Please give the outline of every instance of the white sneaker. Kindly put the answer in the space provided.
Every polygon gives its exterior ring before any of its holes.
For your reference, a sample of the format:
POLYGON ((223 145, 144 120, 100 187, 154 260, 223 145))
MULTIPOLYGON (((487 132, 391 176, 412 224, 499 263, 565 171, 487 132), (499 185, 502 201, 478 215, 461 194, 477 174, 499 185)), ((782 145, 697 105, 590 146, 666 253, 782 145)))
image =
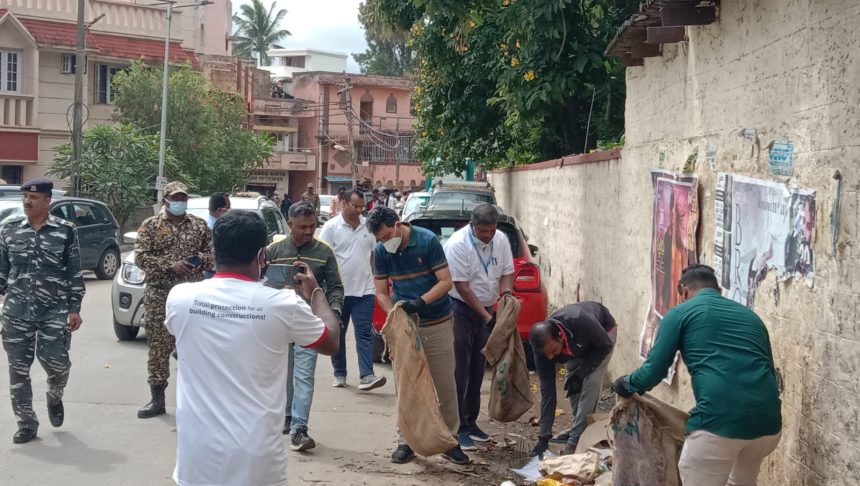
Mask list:
POLYGON ((346 383, 346 377, 342 376, 335 376, 334 378, 333 387, 339 388, 343 388, 347 386, 346 383))
POLYGON ((369 391, 382 386, 385 385, 387 381, 385 377, 377 377, 374 375, 370 375, 361 379, 358 388, 361 391, 369 391))

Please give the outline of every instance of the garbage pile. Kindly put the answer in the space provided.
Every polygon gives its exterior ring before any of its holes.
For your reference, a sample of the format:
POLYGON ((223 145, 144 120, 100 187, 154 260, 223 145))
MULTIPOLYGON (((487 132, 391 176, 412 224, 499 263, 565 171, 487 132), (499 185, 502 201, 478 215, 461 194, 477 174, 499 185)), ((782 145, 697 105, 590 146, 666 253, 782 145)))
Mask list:
MULTIPOLYGON (((677 466, 684 438, 684 430, 688 415, 646 394, 629 399, 619 398, 611 413, 593 414, 589 416, 588 426, 580 439, 576 452, 570 455, 554 456, 547 454, 542 460, 535 456, 523 468, 512 470, 526 482, 540 486, 585 485, 610 486, 681 486, 677 466)), ((514 483, 507 482, 501 486, 513 486, 514 483)))

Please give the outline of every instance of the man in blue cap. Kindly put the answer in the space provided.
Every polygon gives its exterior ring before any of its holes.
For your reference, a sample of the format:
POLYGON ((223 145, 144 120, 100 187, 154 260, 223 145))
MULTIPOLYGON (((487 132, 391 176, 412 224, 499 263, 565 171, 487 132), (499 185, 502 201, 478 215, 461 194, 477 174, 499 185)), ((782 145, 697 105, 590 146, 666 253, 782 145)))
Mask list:
POLYGON ((48 375, 47 405, 50 422, 55 427, 61 426, 64 419, 63 392, 68 380, 70 364, 69 353, 71 333, 81 327, 80 310, 85 288, 80 266, 79 245, 76 232, 72 224, 49 214, 53 183, 43 179, 33 179, 21 185, 24 215, 10 220, 0 231, 0 293, 6 297, 1 317, 3 345, 6 351, 10 369, 10 396, 18 428, 13 437, 13 443, 26 443, 36 437, 39 423, 32 406, 32 392, 29 370, 36 356, 48 375))

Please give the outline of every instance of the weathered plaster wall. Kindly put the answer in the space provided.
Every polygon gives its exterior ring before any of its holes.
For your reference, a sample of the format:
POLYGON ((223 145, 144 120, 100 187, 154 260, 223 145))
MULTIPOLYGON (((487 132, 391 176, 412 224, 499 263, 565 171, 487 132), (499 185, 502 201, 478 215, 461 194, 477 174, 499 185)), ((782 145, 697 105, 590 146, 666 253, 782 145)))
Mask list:
MULTIPOLYGON (((796 280, 777 284, 772 273, 758 290, 755 309, 770 328, 776 363, 786 381, 783 397, 784 435, 778 450, 763 467, 760 485, 860 485, 860 408, 856 399, 860 386, 855 377, 860 368, 860 168, 860 29, 860 3, 852 0, 722 0, 717 24, 688 28, 689 42, 665 46, 662 57, 645 59, 645 66, 627 69, 626 143, 622 160, 531 171, 491 174, 504 207, 518 217, 534 243, 540 247, 553 305, 584 299, 604 300, 622 325, 611 369, 613 377, 637 367, 636 344, 650 298, 649 267, 651 185, 647 169, 654 167, 680 170, 690 153, 699 150, 701 262, 714 264, 714 193, 717 171, 786 182, 767 173, 768 145, 775 140, 791 140, 795 143, 796 171, 789 182, 817 191, 816 277, 814 289, 796 280), (838 169, 844 176, 841 225, 837 250, 832 252, 830 216, 835 200, 834 171, 838 169), (709 144, 717 147, 716 172, 710 169, 704 158, 709 144), (740 134, 747 128, 755 129, 756 136, 749 140, 740 134)), ((684 409, 693 405, 687 372, 681 369, 673 386, 659 385, 655 394, 684 409)))

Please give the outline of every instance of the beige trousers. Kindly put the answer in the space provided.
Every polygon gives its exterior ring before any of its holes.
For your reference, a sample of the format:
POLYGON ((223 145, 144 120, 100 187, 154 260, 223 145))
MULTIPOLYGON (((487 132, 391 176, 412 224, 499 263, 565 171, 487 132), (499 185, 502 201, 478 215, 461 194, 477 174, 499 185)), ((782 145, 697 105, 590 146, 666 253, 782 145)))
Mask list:
POLYGON ((683 486, 756 486, 760 467, 765 457, 775 450, 782 433, 750 440, 732 439, 722 437, 703 430, 699 430, 690 434, 685 440, 679 464, 679 468, 683 486))
MULTIPOLYGON (((450 319, 441 323, 419 328, 421 338, 430 373, 434 383, 438 398, 440 412, 445 423, 452 435, 456 438, 459 428, 459 410, 455 377, 455 367, 456 363, 454 349, 453 326, 453 320, 450 319)), ((404 443, 402 436, 399 443, 404 443)))

